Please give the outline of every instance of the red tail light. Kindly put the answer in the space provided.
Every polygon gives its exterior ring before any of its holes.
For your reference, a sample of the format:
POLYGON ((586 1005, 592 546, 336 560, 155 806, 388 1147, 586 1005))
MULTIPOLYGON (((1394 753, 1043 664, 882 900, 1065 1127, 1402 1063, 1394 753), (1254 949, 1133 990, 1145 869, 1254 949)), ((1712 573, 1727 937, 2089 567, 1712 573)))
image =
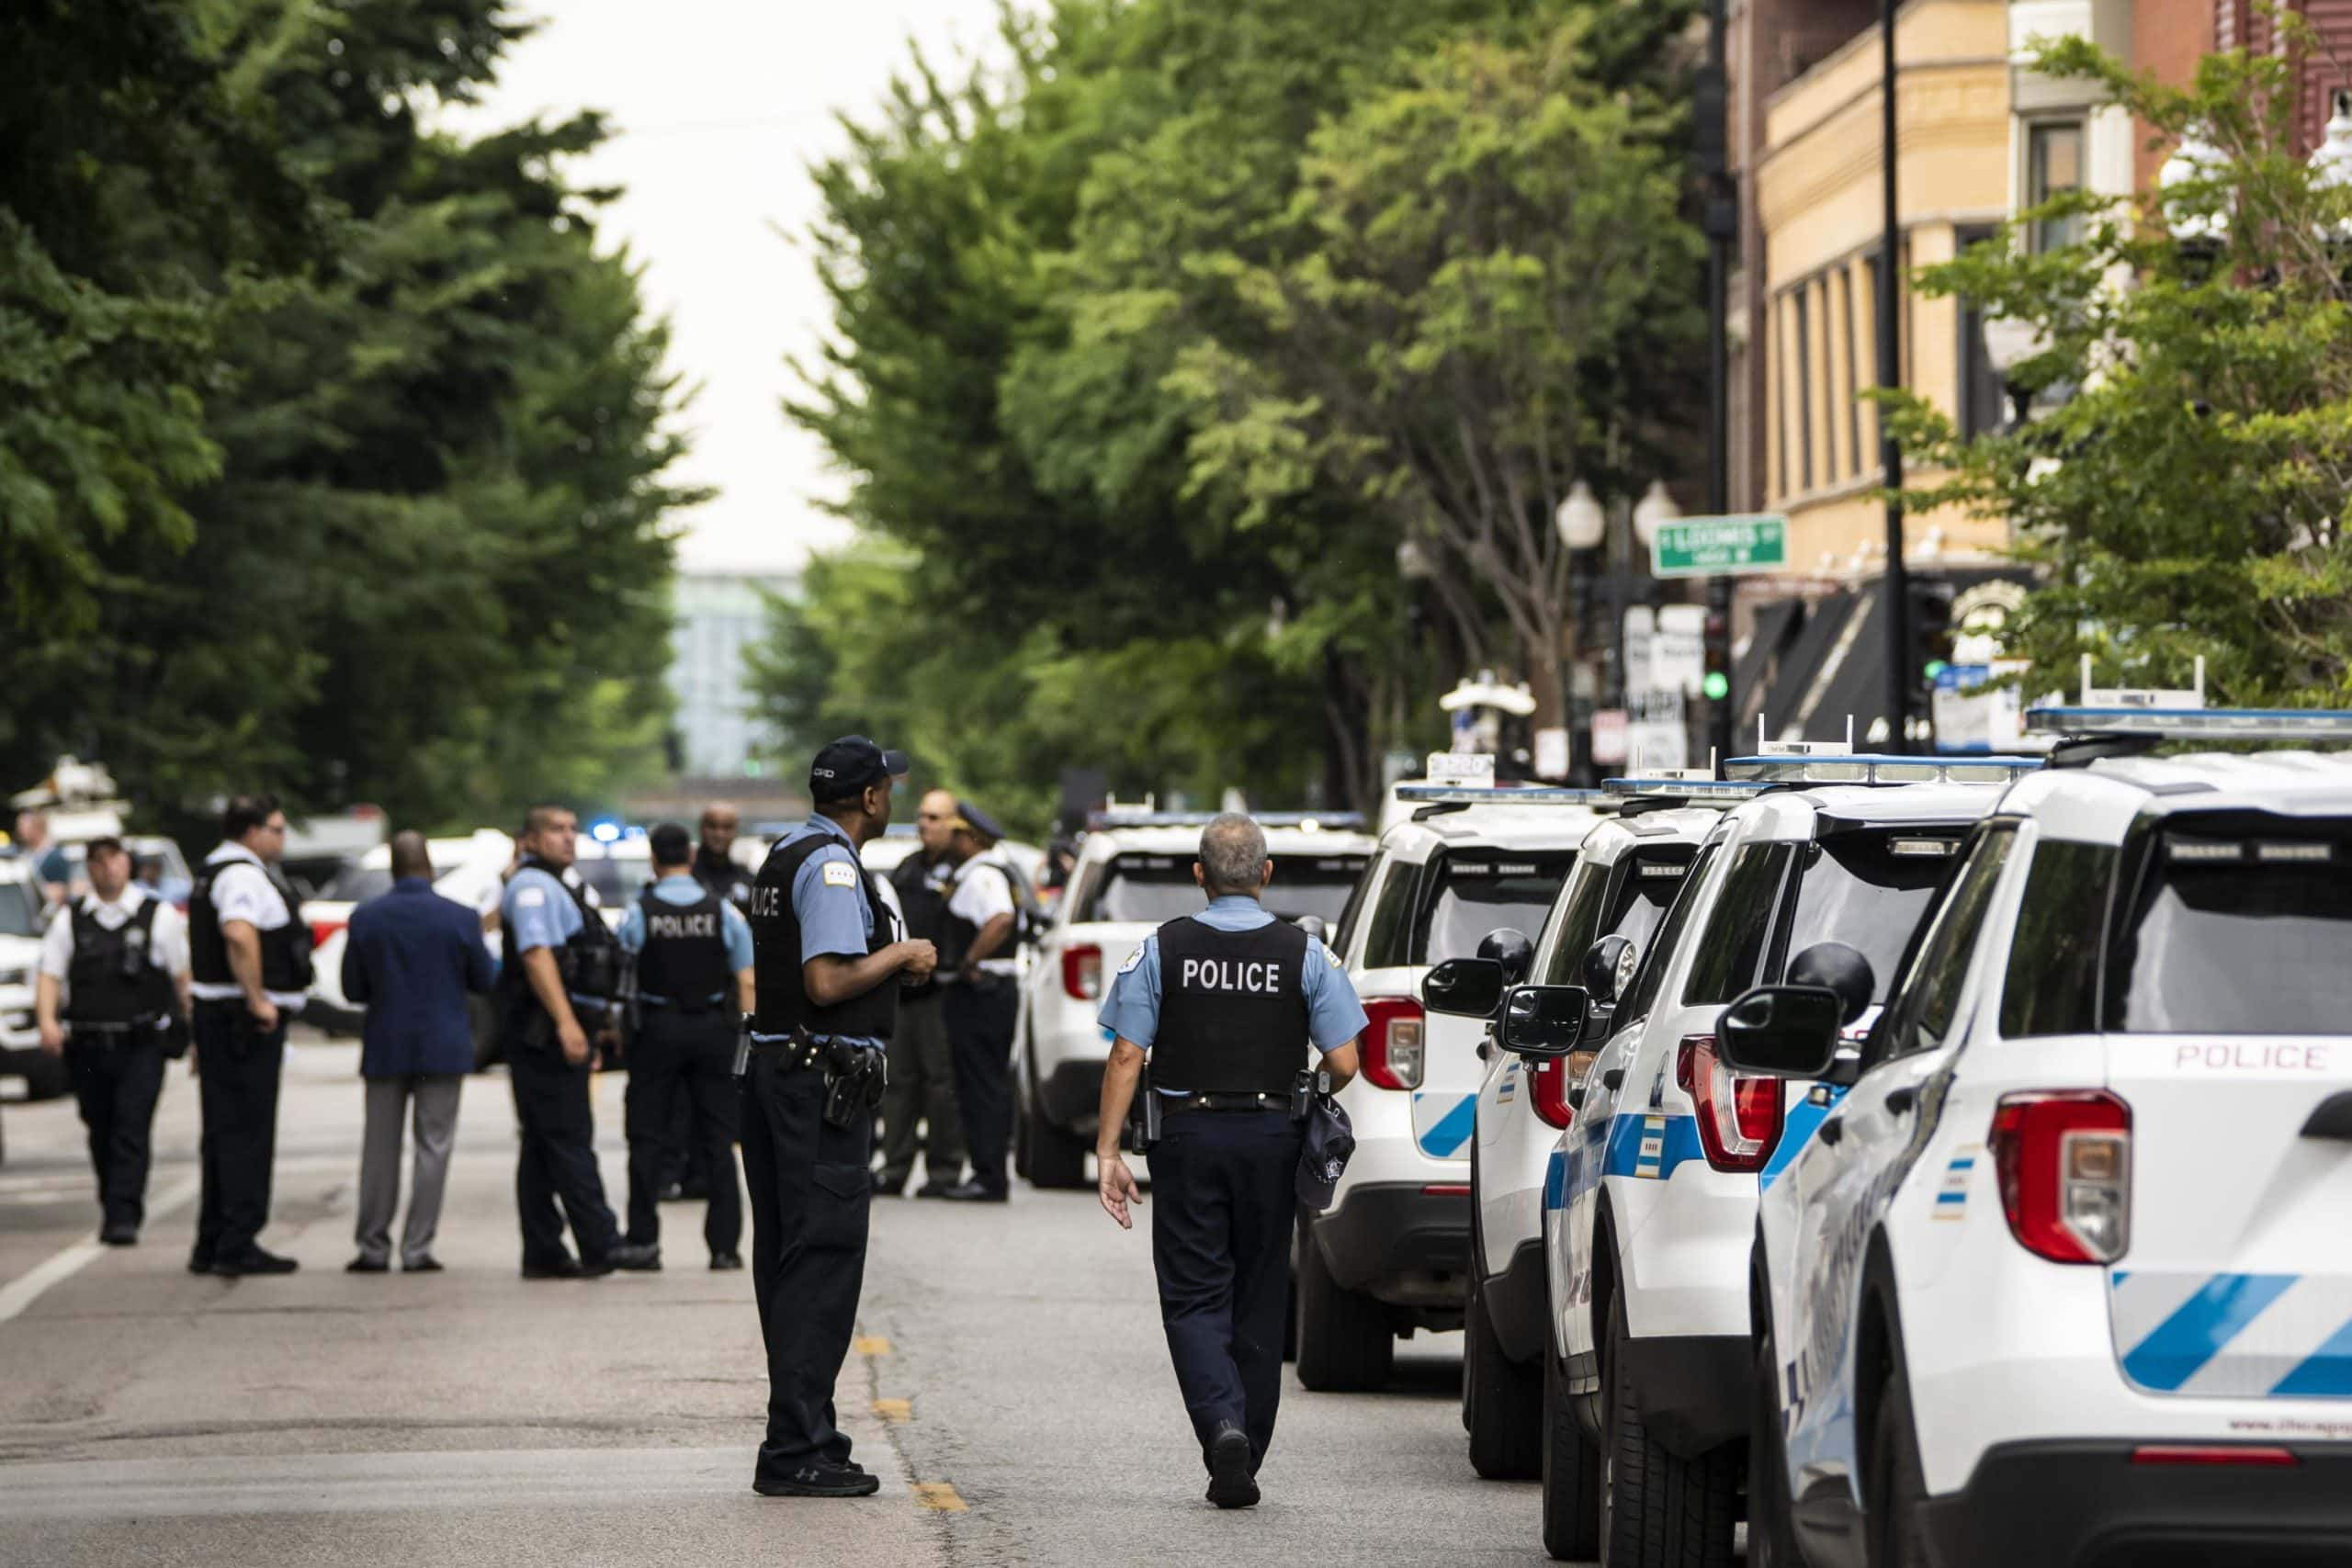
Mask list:
POLYGON ((1574 1113, 1567 1096, 1571 1082, 1570 1057, 1563 1056, 1542 1060, 1530 1072, 1530 1105, 1544 1122, 1555 1128, 1566 1129, 1570 1123, 1574 1113))
POLYGON ((1381 1089, 1409 1090, 1419 1087, 1424 1076, 1424 1012, 1419 1001, 1403 998, 1370 998, 1363 999, 1368 1021, 1363 1039, 1363 1067, 1364 1078, 1381 1089))
POLYGON ((1677 1080, 1692 1098, 1702 1152, 1712 1168, 1737 1172, 1761 1171, 1776 1146, 1783 1123, 1782 1090, 1780 1079, 1736 1074, 1717 1055, 1712 1033, 1685 1036, 1678 1050, 1677 1080))
POLYGON ((2131 1130, 2130 1106, 2110 1092, 2091 1090, 2010 1094, 1998 1100, 1989 1139, 2008 1226, 2018 1242, 2036 1255, 2060 1263, 2105 1264, 2119 1260, 2128 1247, 2131 1130))
POLYGON ((323 947, 331 937, 345 929, 347 921, 340 919, 314 919, 310 922, 312 949, 316 950, 323 947))
POLYGON ((1061 955, 1062 981, 1067 995, 1074 1000, 1093 1000, 1099 998, 1102 993, 1102 953, 1099 946, 1088 944, 1067 948, 1061 955))
POLYGON ((2166 1466, 2224 1466, 2291 1467, 2298 1463, 2297 1456, 2289 1449, 2268 1446, 2191 1445, 2142 1445, 2134 1449, 2130 1459, 2134 1465, 2166 1466))

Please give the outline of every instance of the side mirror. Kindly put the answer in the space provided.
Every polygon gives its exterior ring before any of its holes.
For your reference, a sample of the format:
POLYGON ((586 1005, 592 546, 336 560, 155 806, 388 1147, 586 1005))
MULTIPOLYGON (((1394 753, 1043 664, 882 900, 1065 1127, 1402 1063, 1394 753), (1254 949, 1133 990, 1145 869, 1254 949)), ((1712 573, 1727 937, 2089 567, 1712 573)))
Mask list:
POLYGON ((1854 1022, 1872 1002, 1877 986, 1874 972, 1867 957, 1858 950, 1843 942, 1825 942, 1807 947, 1790 962, 1785 976, 1788 986, 1826 988, 1837 994, 1842 1005, 1840 1026, 1854 1022))
POLYGON ((1504 1048, 1529 1059, 1548 1059, 1569 1055, 1580 1039, 1589 1009, 1589 994, 1583 987, 1522 986, 1510 989, 1504 998, 1498 1032, 1504 1048))
POLYGON ((1777 986, 1754 988, 1736 998, 1721 1013, 1717 1026, 1718 1049, 1724 1062, 1737 1072, 1777 1077, 1818 1079, 1832 1071, 1845 1002, 1837 992, 1816 986, 1777 986))
POLYGON ((1297 917, 1293 923, 1311 938, 1329 944, 1328 929, 1327 923, 1318 916, 1308 914, 1297 917))
POLYGON ((1497 960, 1480 958, 1453 958, 1434 966, 1422 981, 1421 993, 1424 1007, 1430 1012, 1482 1019, 1492 1017, 1506 990, 1502 966, 1497 960))
POLYGON ((1533 945, 1525 935, 1515 928, 1498 928, 1486 935, 1480 942, 1476 954, 1478 958, 1494 960, 1500 964, 1507 987, 1523 984, 1532 966, 1534 951, 1533 945))
POLYGON ((1620 934, 1600 938, 1589 949, 1584 963, 1585 985, 1594 1003, 1612 1007, 1630 985, 1639 955, 1634 941, 1620 934))

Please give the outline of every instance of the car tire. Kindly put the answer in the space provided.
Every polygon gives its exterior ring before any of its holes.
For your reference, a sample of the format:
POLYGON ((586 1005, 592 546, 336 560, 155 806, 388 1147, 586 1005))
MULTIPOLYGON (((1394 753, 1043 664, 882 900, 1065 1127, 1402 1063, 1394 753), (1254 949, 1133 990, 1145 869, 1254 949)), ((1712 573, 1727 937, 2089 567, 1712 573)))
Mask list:
POLYGON ((1871 1466, 1866 1479, 1867 1517, 1865 1522, 1869 1568, 1927 1568, 1929 1562, 1920 1517, 1926 1488, 1905 1371, 1899 1365, 1890 1371, 1881 1393, 1871 1445, 1871 1466))
POLYGON ((1026 1120, 1028 1130, 1027 1179, 1039 1190, 1072 1190, 1086 1188, 1086 1161, 1090 1149, 1085 1142, 1046 1119, 1033 1101, 1026 1120))
POLYGON ((1779 1384, 1779 1360, 1772 1329, 1768 1319, 1758 1338, 1752 1376, 1753 1400, 1748 1450, 1747 1568, 1806 1568, 1793 1534, 1792 1501, 1787 1484, 1779 1384))
POLYGON ((1603 1462, 1599 1559, 1603 1568, 1731 1568, 1740 1474, 1738 1444, 1724 1444, 1691 1459, 1678 1458, 1649 1435, 1628 1371, 1629 1332, 1622 1290, 1611 1296, 1607 1356, 1603 1371, 1603 1462))
POLYGON ((1544 1407, 1541 1369, 1515 1362, 1503 1354, 1486 1308, 1483 1288, 1474 1265, 1471 1297, 1466 1313, 1463 1403, 1471 1466, 1480 1477, 1491 1480, 1534 1479, 1542 1471, 1544 1407))
POLYGON ((1541 1456, 1542 1535, 1546 1552, 1555 1561, 1588 1562, 1598 1555, 1600 1527, 1600 1452, 1584 1432, 1563 1364, 1546 1344, 1543 1352, 1541 1456))
POLYGON ((1032 1124, 1035 1115, 1025 1095, 1017 1099, 1012 1144, 1012 1164, 1014 1176, 1026 1180, 1032 1176, 1031 1149, 1032 1124))
POLYGON ((1377 1389, 1387 1383, 1393 1372, 1396 1337, 1387 1309, 1374 1298, 1341 1287, 1333 1278, 1310 1231, 1302 1227, 1296 1279, 1297 1302, 1296 1371, 1303 1387, 1314 1392, 1358 1392, 1377 1389))

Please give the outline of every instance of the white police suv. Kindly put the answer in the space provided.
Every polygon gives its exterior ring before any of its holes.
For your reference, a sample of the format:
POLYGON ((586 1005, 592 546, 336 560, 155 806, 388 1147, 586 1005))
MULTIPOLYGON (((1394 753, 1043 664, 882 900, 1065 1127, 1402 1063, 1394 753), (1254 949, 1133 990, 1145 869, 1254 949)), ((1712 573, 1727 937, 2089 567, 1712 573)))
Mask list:
POLYGON ((1471 1016, 1427 1015, 1420 985, 1430 966, 1448 957, 1474 955, 1495 932, 1518 932, 1518 964, 1529 962, 1583 839, 1603 809, 1591 802, 1537 802, 1566 792, 1504 788, 1467 793, 1494 804, 1426 800, 1385 834, 1333 942, 1368 1014, 1359 1077, 1339 1094, 1358 1144, 1328 1212, 1302 1219, 1295 1259, 1295 1339, 1300 1382, 1317 1391, 1372 1389, 1388 1381, 1397 1336, 1460 1326, 1469 1288, 1472 1219, 1470 1162, 1487 1008, 1471 1016))
POLYGON ((1834 1004, 1818 991, 1781 987, 1743 996, 1723 1014, 1723 1051, 1741 1070, 1852 1081, 1815 1136, 1763 1193, 1754 1255, 1756 1346, 1750 1562, 1845 1566, 2352 1562, 2352 758, 2307 752, 2147 756, 2153 740, 2352 739, 2352 715, 2149 710, 2107 692, 2099 708, 2033 710, 2030 724, 2075 737, 1980 826, 1858 1061, 1832 1067, 1834 1004))
MULTIPOLYGON (((1542 1404, 1541 1351, 1547 1335, 1541 1220, 1544 1181, 1559 1133, 1569 1125, 1590 1047, 1570 1053, 1507 1050, 1492 1023, 1479 1047, 1485 1069, 1476 1101, 1471 1165, 1472 1233, 1463 1397, 1471 1462, 1480 1475, 1495 1479, 1532 1478, 1539 1470, 1542 1404)), ((1614 976, 1630 965, 1665 916, 1717 811, 1662 809, 1599 822, 1589 831, 1544 931, 1525 979, 1546 986, 1588 986, 1598 999, 1579 1034, 1595 1043, 1606 1035, 1614 976)), ((1424 985, 1426 1009, 1435 1013, 1452 1005, 1436 972, 1424 985)), ((1493 962, 1456 959, 1442 969, 1493 962)))
POLYGON ((1804 1141, 1821 1111, 1803 1104, 1787 1113, 1778 1080, 1740 1078, 1723 1063, 1713 1027, 1724 1004, 1769 977, 1827 973, 1848 989, 1849 1022, 1882 998, 1966 829, 1996 804, 1997 785, 1906 782, 1957 777, 2008 778, 2033 761, 1860 758, 1803 746, 1758 762, 1734 761, 1727 772, 1774 772, 1775 779, 1715 784, 1670 780, 1660 788, 1751 795, 1725 811, 1615 1013, 1616 1030, 1594 1061, 1576 1122, 1558 1143, 1558 1171, 1547 1187, 1546 1263, 1560 1358, 1547 1395, 1546 1543, 1555 1555, 1651 1565, 1730 1561, 1748 1418, 1747 1266, 1759 1174, 1804 1141))
MULTIPOLYGON (((1127 811, 1112 814, 1083 840, 1076 867, 1023 977, 1016 1054, 1016 1168, 1038 1188, 1083 1188, 1098 1124, 1101 1082, 1111 1037, 1095 1021, 1106 983, 1163 922, 1202 909, 1205 900, 1193 875, 1202 830, 1212 815, 1127 811)), ((1271 814, 1258 816, 1275 870, 1262 902, 1276 918, 1336 924, 1374 854, 1374 840, 1357 830, 1361 818, 1346 814, 1271 814)))

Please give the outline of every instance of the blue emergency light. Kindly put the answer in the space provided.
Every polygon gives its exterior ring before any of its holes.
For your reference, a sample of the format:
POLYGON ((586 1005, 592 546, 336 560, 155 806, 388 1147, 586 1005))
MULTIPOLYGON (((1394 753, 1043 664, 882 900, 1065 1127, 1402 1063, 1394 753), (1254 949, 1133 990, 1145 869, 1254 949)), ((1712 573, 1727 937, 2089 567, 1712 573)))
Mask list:
MULTIPOLYGON (((1114 807, 1091 815, 1090 825, 1098 829, 1204 827, 1217 818, 1218 812, 1167 812, 1114 807)), ((1248 814, 1261 828, 1306 830, 1361 831, 1365 824, 1362 814, 1351 812, 1271 812, 1248 814)))
POLYGON ((2037 756, 1985 755, 1953 758, 1815 751, 1800 754, 1776 754, 1729 759, 1724 770, 1730 778, 1781 784, 1838 784, 1891 785, 1919 784, 2005 784, 2044 764, 2037 756))
POLYGON ((2118 706, 2046 706, 2026 710, 2025 728, 2033 732, 2070 738, 2142 738, 2154 741, 2274 741, 2352 742, 2352 709, 2242 709, 2121 705, 2118 706))
POLYGON ((1588 807, 1611 803, 1614 798, 1599 790, 1555 786, 1525 786, 1501 785, 1487 787, 1455 784, 1407 784, 1396 786, 1396 795, 1400 802, 1420 805, 1569 805, 1588 807))
POLYGON ((1777 786, 1762 782, 1675 778, 1668 776, 1637 776, 1604 779, 1601 787, 1604 795, 1621 801, 1634 799, 1682 799, 1702 802, 1736 803, 1752 798, 1777 786))

